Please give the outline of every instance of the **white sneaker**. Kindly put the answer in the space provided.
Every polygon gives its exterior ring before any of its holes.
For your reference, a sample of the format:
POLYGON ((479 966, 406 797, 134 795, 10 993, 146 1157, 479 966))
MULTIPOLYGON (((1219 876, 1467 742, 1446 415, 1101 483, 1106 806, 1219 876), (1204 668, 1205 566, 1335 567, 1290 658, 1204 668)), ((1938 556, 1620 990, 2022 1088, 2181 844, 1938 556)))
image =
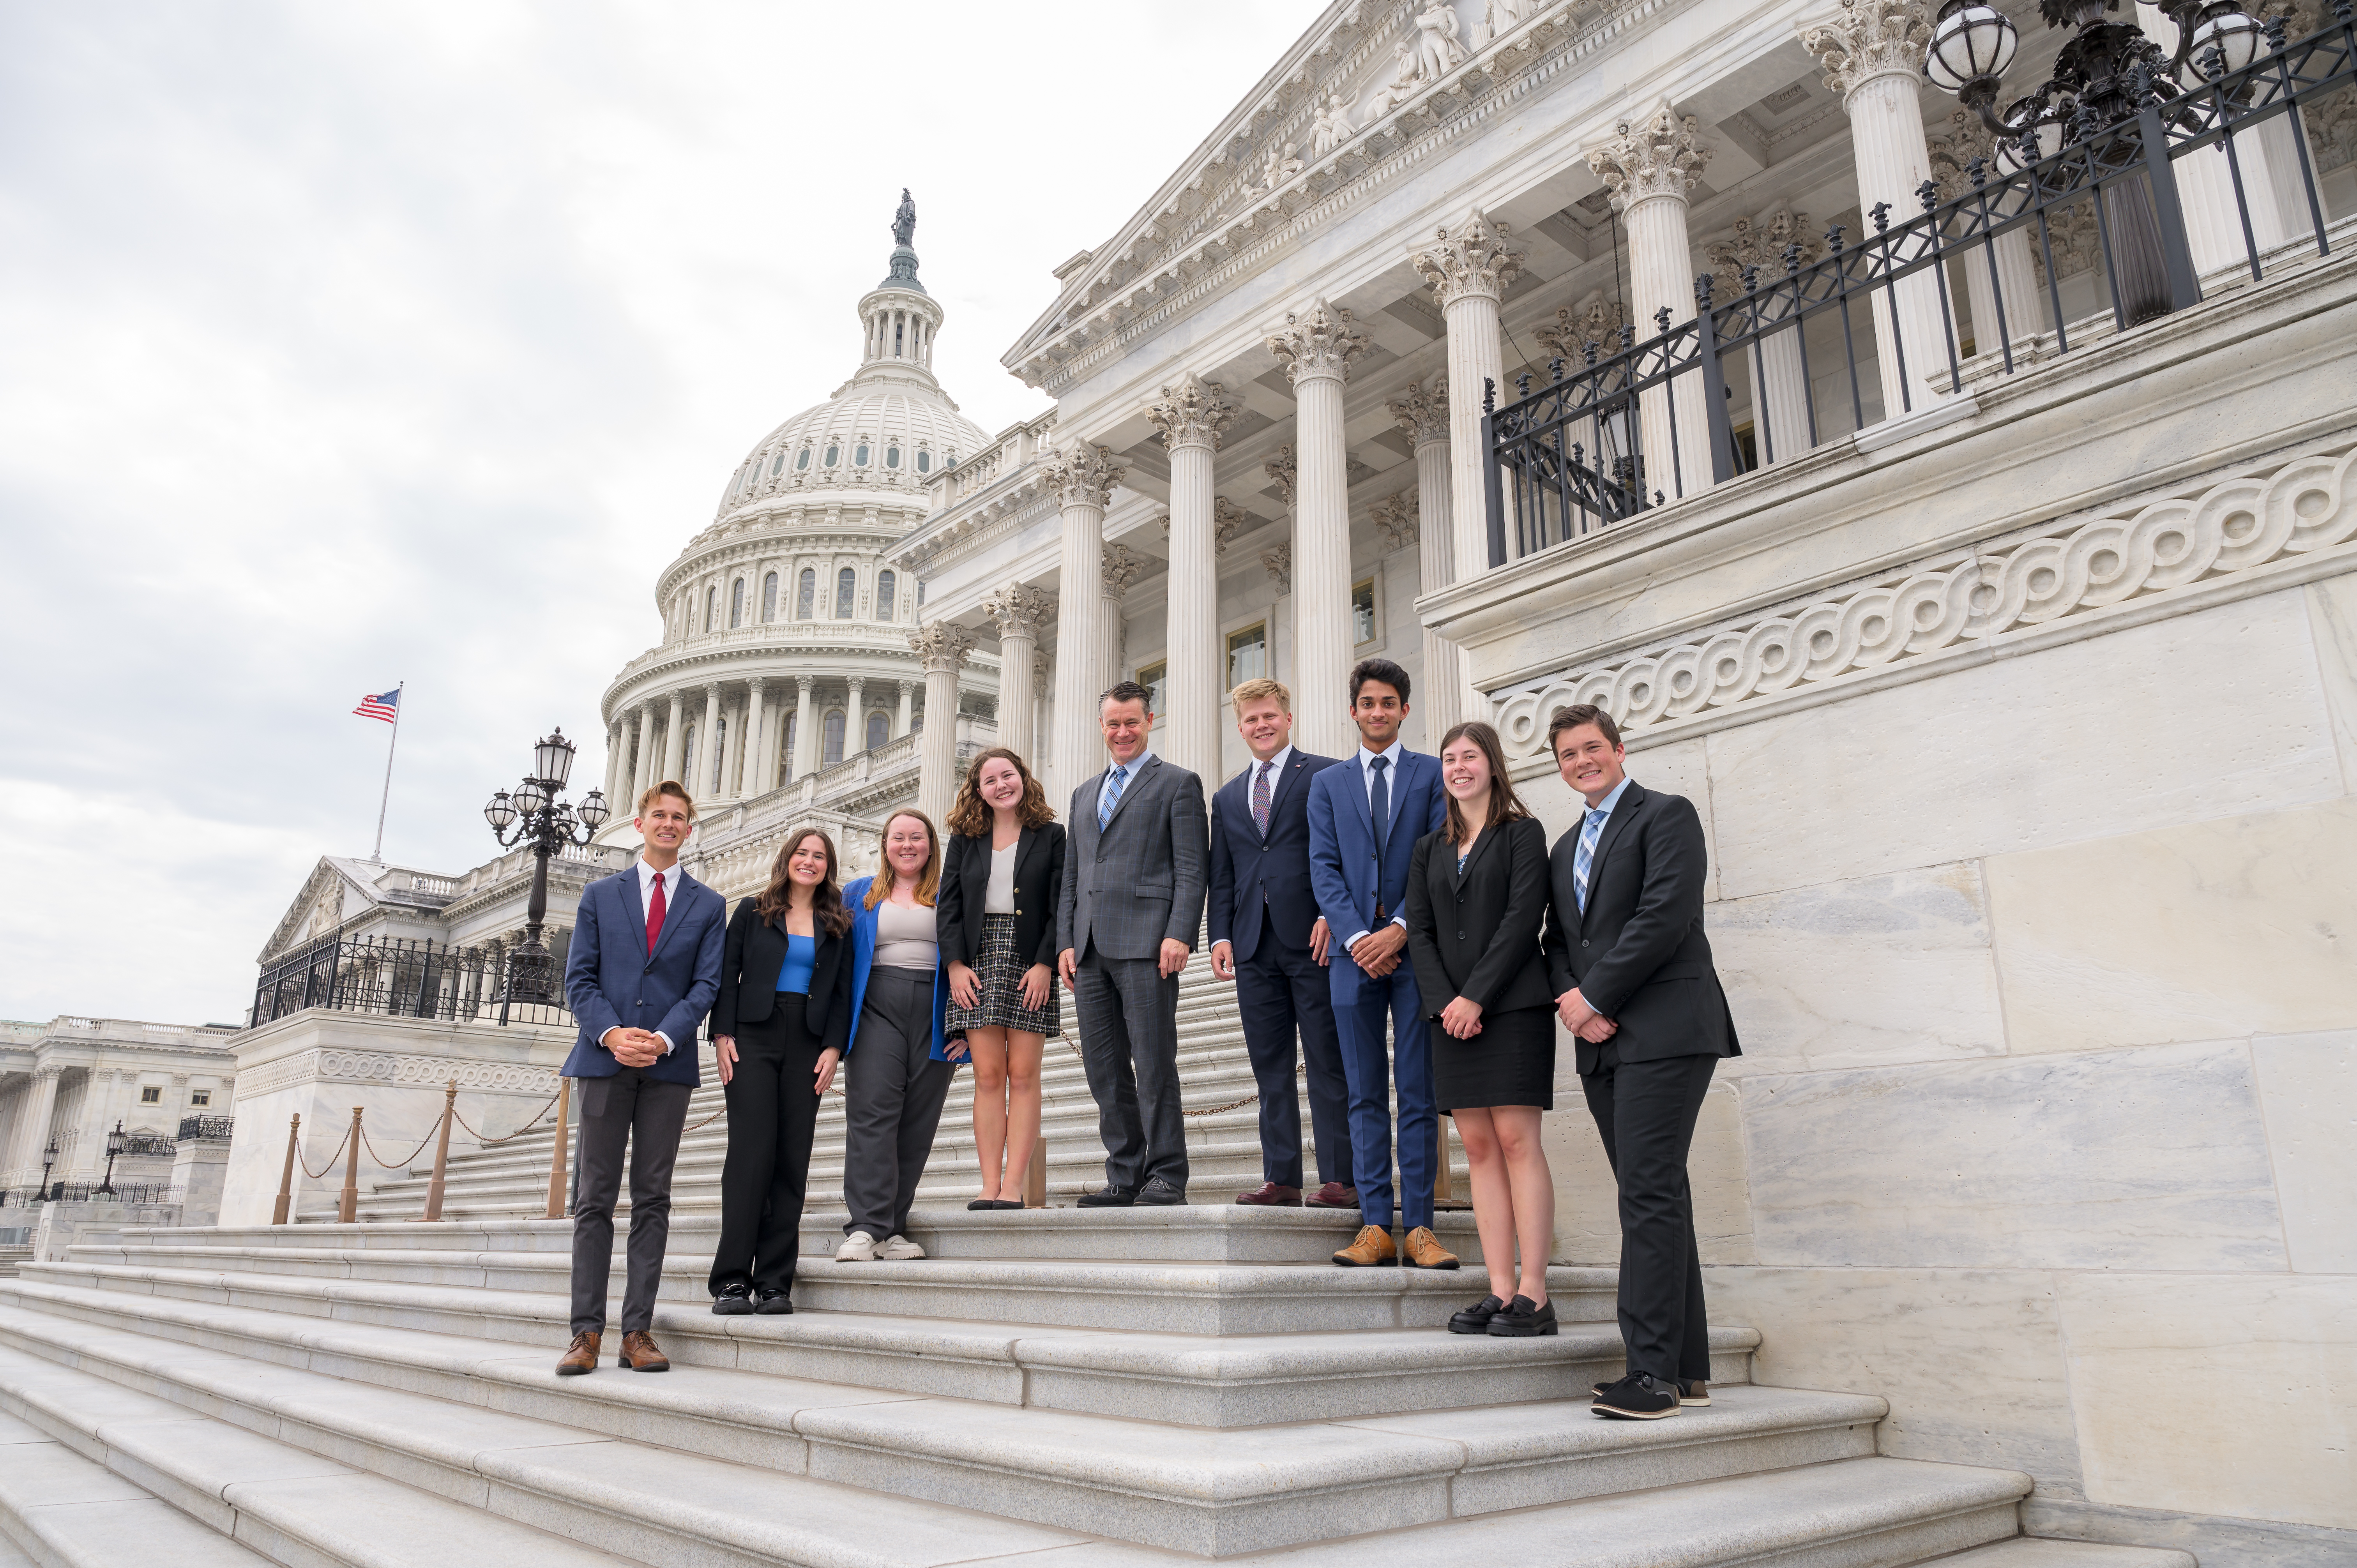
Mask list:
POLYGON ((927 1255, 921 1247, 900 1235, 896 1234, 873 1246, 873 1257, 885 1261, 904 1261, 922 1259, 927 1255))
POLYGON ((879 1255, 877 1243, 874 1238, 863 1230, 850 1233, 835 1252, 835 1262, 875 1262, 879 1255))

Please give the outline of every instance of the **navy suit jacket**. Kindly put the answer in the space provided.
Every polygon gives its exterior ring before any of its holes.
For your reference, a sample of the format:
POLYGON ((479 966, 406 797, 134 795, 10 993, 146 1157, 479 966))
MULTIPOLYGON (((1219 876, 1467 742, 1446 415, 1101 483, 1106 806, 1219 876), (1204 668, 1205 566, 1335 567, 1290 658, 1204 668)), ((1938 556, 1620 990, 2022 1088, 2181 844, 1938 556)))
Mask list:
POLYGON ((1307 949, 1318 908, 1310 877, 1308 791, 1313 778, 1337 761, 1295 749, 1273 781, 1268 832, 1265 840, 1251 811, 1251 778, 1258 764, 1254 762, 1217 791, 1211 802, 1210 932, 1211 942, 1229 941, 1239 962, 1253 958, 1267 921, 1273 921, 1275 939, 1288 948, 1307 949))
POLYGON ((1312 778, 1308 798, 1311 880, 1318 906, 1332 932, 1334 962, 1349 963, 1343 943, 1402 915, 1415 841, 1446 823, 1446 801, 1437 758, 1403 748, 1392 783, 1390 828, 1378 856, 1363 776, 1356 756, 1312 778))
POLYGON ((621 1065, 599 1042, 612 1027, 638 1027, 662 1033, 673 1042, 673 1049, 644 1071, 653 1079, 695 1086, 701 1082, 696 1036, 718 993, 725 942, 727 906, 717 893, 683 872, 651 954, 648 949, 637 862, 618 875, 593 882, 584 888, 565 965, 565 995, 582 1032, 561 1072, 571 1079, 616 1075, 621 1065))

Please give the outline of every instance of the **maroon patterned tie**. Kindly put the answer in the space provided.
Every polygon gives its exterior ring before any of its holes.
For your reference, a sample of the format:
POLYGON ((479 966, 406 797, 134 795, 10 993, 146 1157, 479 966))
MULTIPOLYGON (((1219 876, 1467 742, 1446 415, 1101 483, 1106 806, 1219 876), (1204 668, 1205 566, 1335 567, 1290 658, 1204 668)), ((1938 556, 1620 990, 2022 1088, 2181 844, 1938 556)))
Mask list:
POLYGON ((653 953, 659 940, 666 911, 666 902, 664 893, 664 876, 657 875, 647 916, 647 949, 650 958, 653 953))
POLYGON ((1256 763, 1252 801, 1252 808, 1260 834, 1265 839, 1267 833, 1271 800, 1269 775, 1272 766, 1269 762, 1256 763))

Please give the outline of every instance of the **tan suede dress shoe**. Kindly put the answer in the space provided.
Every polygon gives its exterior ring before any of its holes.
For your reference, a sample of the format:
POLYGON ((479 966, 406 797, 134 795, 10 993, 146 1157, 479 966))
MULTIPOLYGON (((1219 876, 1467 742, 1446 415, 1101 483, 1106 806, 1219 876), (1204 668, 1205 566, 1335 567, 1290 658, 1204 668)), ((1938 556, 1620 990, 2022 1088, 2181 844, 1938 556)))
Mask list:
POLYGON ((1455 1270, 1460 1266, 1458 1257, 1441 1247, 1433 1230, 1426 1227, 1417 1227, 1409 1231, 1405 1240, 1404 1266, 1426 1269, 1455 1270))
POLYGON ((576 1335, 566 1353, 556 1368, 556 1374, 562 1376, 584 1375, 594 1370, 597 1363, 601 1337, 597 1331, 582 1331, 576 1335))
POLYGON ((1332 1261, 1339 1265, 1354 1267, 1392 1265, 1397 1263, 1398 1256, 1389 1230, 1368 1224, 1361 1228, 1351 1245, 1332 1254, 1332 1261))
POLYGON ((668 1370, 670 1364, 648 1331, 634 1331, 624 1335, 619 1365, 628 1369, 643 1372, 661 1372, 668 1370))

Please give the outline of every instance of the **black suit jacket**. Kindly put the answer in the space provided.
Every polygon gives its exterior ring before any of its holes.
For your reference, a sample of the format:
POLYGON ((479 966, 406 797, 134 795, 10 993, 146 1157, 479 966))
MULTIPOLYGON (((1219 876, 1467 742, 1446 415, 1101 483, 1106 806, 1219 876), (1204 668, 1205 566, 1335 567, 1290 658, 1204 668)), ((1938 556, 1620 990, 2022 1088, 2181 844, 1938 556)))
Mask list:
MULTIPOLYGON (((1702 825, 1691 801, 1672 794, 1649 792, 1631 779, 1603 830, 1589 870, 1590 898, 1583 917, 1573 881, 1579 827, 1563 835, 1552 852, 1553 904, 1545 943, 1551 980, 1558 997, 1576 986, 1591 1007, 1620 1026, 1612 1042, 1625 1062, 1692 1055, 1731 1056, 1742 1054, 1704 929, 1703 909, 1707 853, 1702 825)), ((1598 1047, 1580 1040, 1577 1049, 1578 1071, 1593 1072, 1598 1047)))
MULTIPOLYGON (((738 903, 726 928, 720 985, 712 1015, 712 1034, 734 1036, 741 1024, 763 1022, 774 1014, 777 982, 787 952, 787 934, 781 923, 762 922, 756 914, 753 897, 738 903)), ((817 949, 805 1016, 806 1026, 829 1047, 840 1050, 846 1045, 851 1023, 852 971, 850 934, 830 936, 822 921, 815 924, 817 949)))
MULTIPOLYGON (((1023 828, 1017 845, 1014 885, 1018 950, 1029 962, 1055 966, 1058 953, 1056 925, 1057 901, 1063 883, 1067 839, 1063 824, 1052 822, 1037 828, 1023 828)), ((938 940, 943 962, 955 961, 978 969, 984 909, 991 871, 992 836, 988 832, 978 836, 952 835, 948 840, 936 906, 938 940)))
POLYGON ((1490 1013, 1548 1006, 1555 1001, 1542 943, 1549 899, 1549 863, 1544 826, 1533 818, 1486 830, 1476 839, 1461 876, 1445 829, 1424 835, 1414 847, 1404 909, 1408 947, 1426 1015, 1437 1017, 1454 997, 1462 996, 1490 1013))
POLYGON ((1251 779, 1255 762, 1219 789, 1211 801, 1209 929, 1211 942, 1229 941, 1239 962, 1253 958, 1268 921, 1273 921, 1275 939, 1288 948, 1306 949, 1319 911, 1309 878, 1309 842, 1307 805, 1310 778, 1339 761, 1295 749, 1273 781, 1268 832, 1264 840, 1251 809, 1251 779))

